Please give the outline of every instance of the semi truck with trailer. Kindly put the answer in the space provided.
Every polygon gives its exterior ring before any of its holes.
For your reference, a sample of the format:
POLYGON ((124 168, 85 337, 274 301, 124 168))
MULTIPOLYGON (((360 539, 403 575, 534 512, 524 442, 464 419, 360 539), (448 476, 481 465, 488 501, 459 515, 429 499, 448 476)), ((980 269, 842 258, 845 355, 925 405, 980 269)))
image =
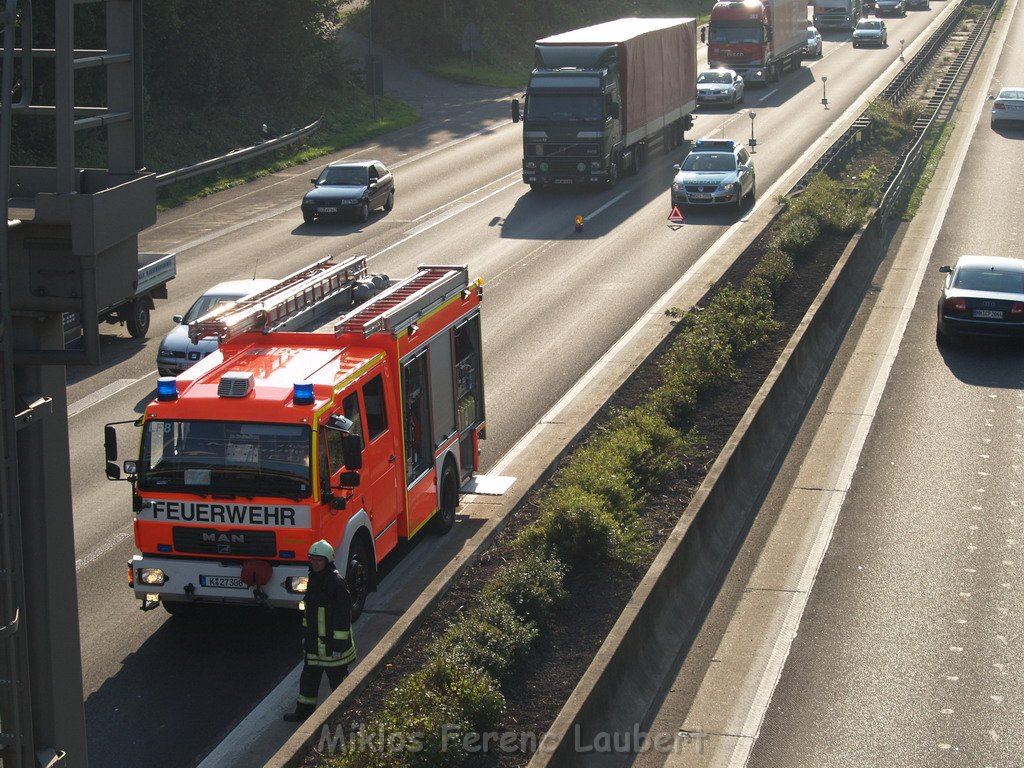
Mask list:
POLYGON ((813 7, 813 23, 819 30, 826 29, 838 29, 853 30, 864 12, 863 0, 816 0, 813 7))
POLYGON ((348 582, 356 614, 375 585, 378 565, 400 542, 426 529, 443 535, 454 523, 460 490, 473 481, 485 428, 481 324, 482 281, 470 282, 466 265, 424 265, 400 281, 367 274, 364 257, 336 263, 326 259, 281 280, 277 290, 215 310, 189 325, 194 338, 213 335, 220 339, 219 349, 176 377, 159 377, 156 396, 137 421, 112 423, 104 428, 108 479, 131 482, 136 553, 128 564, 128 582, 144 611, 162 605, 174 615, 201 603, 298 607, 307 585, 309 545, 323 538, 335 548, 337 566, 348 582), (308 331, 274 330, 299 314, 315 312, 331 302, 331 312, 308 331), (118 464, 118 431, 135 431, 137 454, 118 464))
POLYGON ((730 0, 715 3, 710 14, 708 37, 708 63, 711 68, 722 67, 735 70, 749 83, 767 83, 777 81, 782 73, 799 67, 807 37, 807 5, 805 0, 730 0))
POLYGON ((535 190, 554 185, 614 184, 623 172, 636 172, 655 143, 671 150, 682 143, 684 131, 692 127, 696 98, 696 24, 693 18, 624 18, 536 40, 534 69, 530 77, 521 110, 518 98, 512 101, 512 121, 523 123, 523 181, 535 190))

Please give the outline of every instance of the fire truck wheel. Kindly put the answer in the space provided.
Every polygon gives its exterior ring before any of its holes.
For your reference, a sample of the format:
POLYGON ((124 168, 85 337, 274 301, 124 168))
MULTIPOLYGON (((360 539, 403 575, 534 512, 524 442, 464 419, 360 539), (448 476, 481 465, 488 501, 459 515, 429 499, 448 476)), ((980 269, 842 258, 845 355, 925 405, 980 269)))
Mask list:
POLYGON ((350 593, 352 605, 352 621, 362 613, 369 590, 371 570, 371 554, 365 539, 357 536, 352 542, 348 556, 345 577, 350 593))
POLYGON ((440 495, 441 501, 440 508, 430 521, 429 526, 431 533, 438 535, 442 535, 450 531, 454 524, 458 502, 458 486, 455 469, 449 462, 444 469, 440 486, 441 491, 440 495))

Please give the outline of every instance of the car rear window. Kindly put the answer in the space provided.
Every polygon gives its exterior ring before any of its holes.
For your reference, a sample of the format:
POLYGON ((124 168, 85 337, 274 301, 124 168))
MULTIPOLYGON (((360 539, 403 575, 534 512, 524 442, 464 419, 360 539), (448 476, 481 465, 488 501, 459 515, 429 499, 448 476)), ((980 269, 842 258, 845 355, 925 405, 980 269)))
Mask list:
POLYGON ((1016 89, 1005 89, 1000 92, 998 98, 1001 99, 1010 99, 1017 100, 1024 99, 1024 90, 1016 89))
POLYGON ((976 268, 961 268, 957 272, 953 287, 960 289, 1009 293, 1019 293, 1024 292, 1024 273, 1016 271, 1002 271, 998 269, 976 268))

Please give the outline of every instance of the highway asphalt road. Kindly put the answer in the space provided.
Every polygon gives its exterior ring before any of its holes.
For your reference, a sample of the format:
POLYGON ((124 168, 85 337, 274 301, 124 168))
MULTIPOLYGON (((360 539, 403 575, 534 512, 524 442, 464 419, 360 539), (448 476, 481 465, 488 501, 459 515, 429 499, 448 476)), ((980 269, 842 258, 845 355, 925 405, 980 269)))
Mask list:
MULTIPOLYGON (((400 277, 421 263, 464 262, 485 280, 484 330, 489 436, 483 455, 484 469, 493 464, 734 221, 732 213, 691 212, 682 228, 668 228, 668 184, 685 149, 651 158, 639 176, 624 178, 616 188, 563 194, 532 194, 520 179, 521 129, 508 119, 508 93, 446 84, 405 71, 399 62, 388 61, 392 82, 413 83, 427 120, 374 142, 165 213, 140 237, 142 250, 178 252, 178 277, 154 313, 150 339, 138 342, 115 330, 104 337, 104 364, 68 370, 68 392, 81 634, 90 756, 102 766, 189 765, 197 762, 298 663, 296 618, 253 611, 211 611, 202 622, 180 622, 159 611, 141 614, 125 583, 125 564, 132 552, 129 487, 104 479, 101 446, 103 423, 137 417, 154 390, 156 347, 171 318, 214 282, 249 276, 280 276, 324 256, 369 255, 372 269, 400 277), (302 224, 298 203, 311 178, 328 159, 378 157, 396 169, 396 208, 388 215, 375 214, 368 223, 302 224), (588 217, 583 233, 573 233, 572 220, 577 213, 588 217)), ((853 51, 844 35, 826 37, 825 57, 784 76, 774 88, 749 93, 746 106, 756 109, 758 191, 767 200, 772 183, 898 58, 899 48, 853 51), (821 107, 821 74, 828 74, 829 110, 821 107)), ((752 124, 744 109, 701 113, 693 135, 747 140, 752 124)), ((420 572, 425 580, 441 568, 428 537, 406 548, 388 567, 420 572)), ((382 615, 392 615, 410 602, 408 581, 397 595, 386 578, 372 605, 382 615)), ((938 2, 931 13, 914 13, 891 24, 911 41, 946 5, 938 2)))

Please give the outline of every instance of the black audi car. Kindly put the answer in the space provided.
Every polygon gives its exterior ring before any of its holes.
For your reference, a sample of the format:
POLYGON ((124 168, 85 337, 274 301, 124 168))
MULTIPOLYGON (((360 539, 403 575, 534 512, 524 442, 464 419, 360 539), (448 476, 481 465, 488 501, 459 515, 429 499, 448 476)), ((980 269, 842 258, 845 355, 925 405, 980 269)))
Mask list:
POLYGON ((301 206, 303 219, 307 224, 326 216, 350 216, 363 223, 369 218, 370 212, 378 208, 389 211, 393 208, 395 189, 393 173, 381 162, 376 160, 353 162, 334 162, 325 167, 318 177, 311 179, 314 186, 303 198, 301 206))
POLYGON ((1001 336, 1024 339, 1024 260, 1009 257, 966 255, 960 257, 954 267, 943 266, 938 269, 947 275, 938 301, 936 339, 941 344, 953 338, 969 335, 1001 336))

